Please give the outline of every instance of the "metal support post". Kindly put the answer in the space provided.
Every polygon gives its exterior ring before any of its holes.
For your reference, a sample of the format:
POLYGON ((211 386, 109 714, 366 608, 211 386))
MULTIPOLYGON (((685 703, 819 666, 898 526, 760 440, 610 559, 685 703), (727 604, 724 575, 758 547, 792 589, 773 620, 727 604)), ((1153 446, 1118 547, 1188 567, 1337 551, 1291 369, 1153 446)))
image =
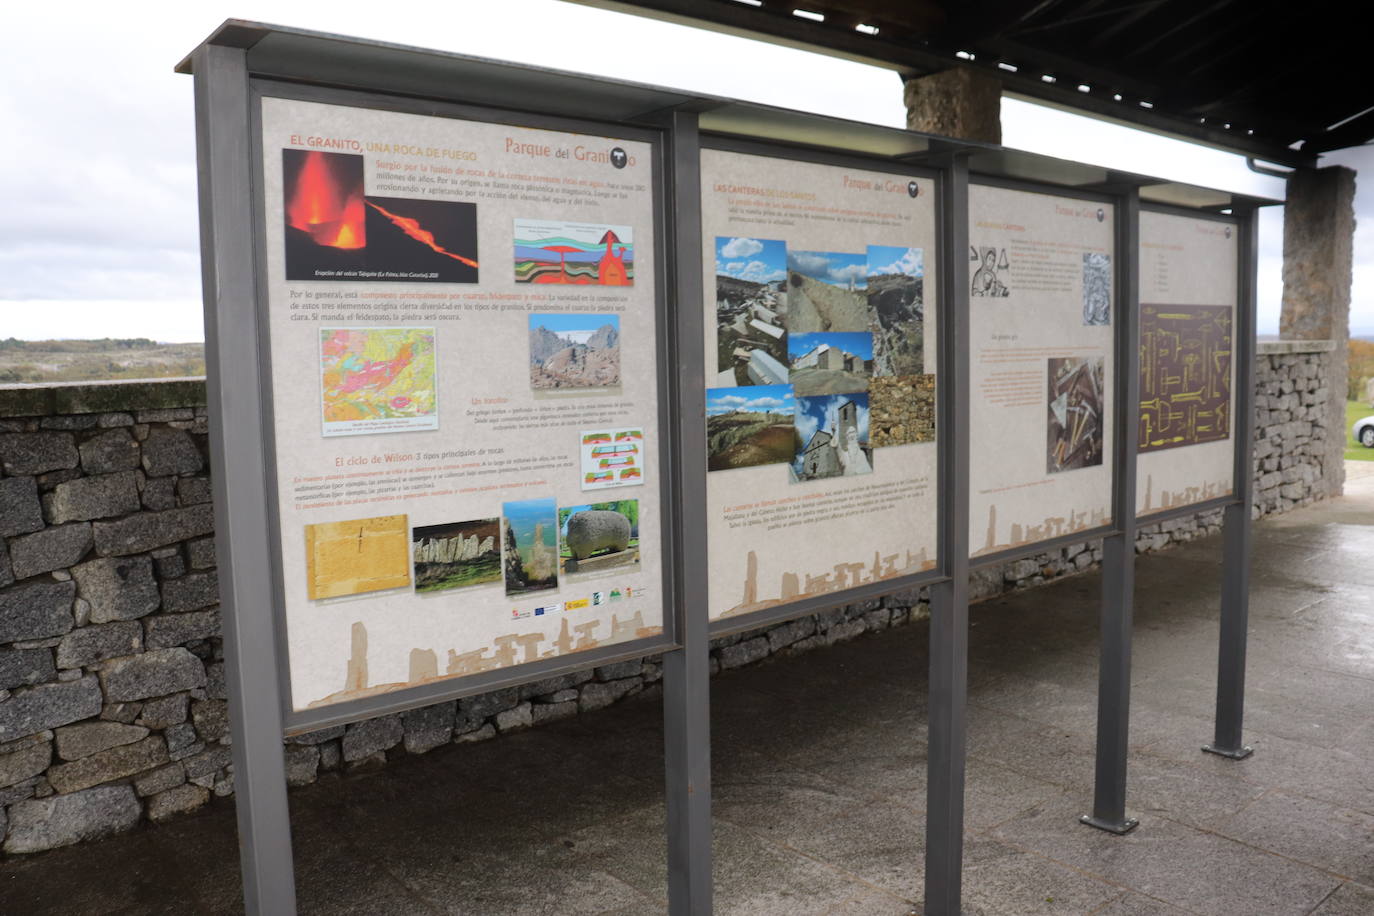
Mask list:
POLYGON ((296 912, 283 742, 282 701, 275 650, 275 608, 268 517, 270 475, 267 467, 255 264, 250 99, 244 49, 207 44, 194 52, 194 67, 208 395, 220 595, 241 865, 246 913, 290 916, 296 912))
POLYGON ((1097 737, 1093 814, 1080 816, 1080 822, 1115 834, 1125 834, 1139 824, 1125 813, 1130 695, 1137 482, 1136 468, 1139 403, 1139 191, 1133 187, 1125 192, 1118 204, 1115 260, 1118 265, 1115 366, 1116 387, 1113 456, 1114 465, 1113 518, 1116 533, 1104 538, 1101 603, 1097 737))
POLYGON ((668 177, 675 215, 670 241, 670 296, 677 370, 670 396, 678 411, 673 450, 679 456, 674 490, 680 520, 675 555, 676 570, 673 603, 680 648, 664 654, 664 697, 669 889, 669 912, 675 916, 701 916, 712 912, 712 863, 710 797, 709 639, 705 602, 707 569, 706 536, 706 480, 704 319, 703 315, 700 156, 697 114, 674 112, 668 136, 668 177))
POLYGON ((1236 367, 1233 418, 1233 441, 1235 449, 1234 502, 1225 508, 1215 733, 1213 743, 1203 746, 1203 751, 1234 759, 1247 758, 1254 750, 1242 742, 1242 736, 1247 635, 1253 475, 1253 397, 1255 385, 1255 325, 1257 253, 1257 212, 1253 208, 1244 214, 1239 228, 1239 296, 1233 340, 1236 367))
POLYGON ((928 767, 924 913, 928 916, 955 916, 961 911, 965 773, 968 638, 969 378, 968 165, 962 155, 951 154, 940 183, 941 267, 939 393, 939 440, 941 444, 941 535, 943 559, 948 579, 932 587, 929 676, 928 767))

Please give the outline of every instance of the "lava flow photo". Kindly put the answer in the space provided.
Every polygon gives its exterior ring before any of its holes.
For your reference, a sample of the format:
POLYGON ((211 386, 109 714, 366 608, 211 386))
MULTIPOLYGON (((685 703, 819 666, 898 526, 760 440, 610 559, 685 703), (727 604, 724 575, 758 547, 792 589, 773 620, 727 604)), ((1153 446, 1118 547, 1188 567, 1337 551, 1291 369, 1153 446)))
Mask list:
POLYGON ((352 280, 478 283, 476 203, 373 197, 364 194, 364 156, 311 150, 285 149, 283 157, 286 279, 291 280, 352 280))

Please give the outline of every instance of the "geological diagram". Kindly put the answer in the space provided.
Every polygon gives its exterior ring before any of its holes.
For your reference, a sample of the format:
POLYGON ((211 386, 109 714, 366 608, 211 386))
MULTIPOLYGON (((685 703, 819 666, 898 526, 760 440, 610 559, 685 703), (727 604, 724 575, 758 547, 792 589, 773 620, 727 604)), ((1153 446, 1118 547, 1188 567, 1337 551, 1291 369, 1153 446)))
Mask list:
POLYGON ((1227 306, 1184 306, 1145 304, 1141 306, 1139 452, 1146 452, 1229 439, 1232 344, 1232 309, 1227 306))

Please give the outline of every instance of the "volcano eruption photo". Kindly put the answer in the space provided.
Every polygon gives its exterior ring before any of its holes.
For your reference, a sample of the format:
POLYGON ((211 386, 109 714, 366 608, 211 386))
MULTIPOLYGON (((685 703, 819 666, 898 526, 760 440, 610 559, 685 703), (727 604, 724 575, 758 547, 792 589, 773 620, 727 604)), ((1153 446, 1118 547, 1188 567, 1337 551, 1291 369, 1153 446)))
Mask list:
POLYGON ((364 189, 364 156, 308 150, 285 149, 283 156, 286 279, 291 280, 369 280, 376 281, 478 283, 476 203, 365 196, 364 189))

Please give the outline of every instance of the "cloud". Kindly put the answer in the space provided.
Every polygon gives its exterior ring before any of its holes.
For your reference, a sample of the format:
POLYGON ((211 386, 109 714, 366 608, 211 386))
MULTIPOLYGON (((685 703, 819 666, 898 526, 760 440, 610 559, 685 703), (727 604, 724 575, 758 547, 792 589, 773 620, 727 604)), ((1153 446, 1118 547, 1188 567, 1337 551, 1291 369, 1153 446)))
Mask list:
POLYGON ((747 258, 764 250, 764 244, 758 240, 750 238, 731 238, 720 250, 721 256, 731 259, 747 258))
POLYGON ((788 267, 809 276, 824 275, 830 268, 830 258, 826 254, 814 252, 796 252, 788 251, 788 267))
POLYGON ((780 269, 773 269, 764 262, 756 260, 747 261, 739 260, 731 261, 727 263, 717 259, 716 264, 717 273, 737 279, 758 283, 767 283, 774 282, 784 279, 786 275, 785 271, 780 269))
POLYGON ((858 263, 830 268, 826 274, 835 285, 847 286, 852 281, 857 286, 866 286, 866 264, 858 263))
POLYGON ((883 266, 874 266, 869 269, 868 276, 874 276, 888 274, 902 274, 914 277, 923 277, 923 250, 919 248, 908 248, 903 252, 902 256, 890 264, 883 266))
POLYGON ((819 421, 804 411, 798 410, 795 417, 796 428, 803 446, 807 445, 818 430, 820 425, 819 421))
POLYGON ((761 283, 773 282, 784 279, 786 275, 785 271, 781 269, 773 269, 766 263, 759 261, 752 261, 744 266, 739 276, 743 279, 761 283))
POLYGON ((727 413, 736 410, 743 410, 760 412, 767 411, 779 411, 790 409, 790 399, 770 396, 749 397, 741 395, 714 395, 709 397, 708 413, 713 414, 727 413))

